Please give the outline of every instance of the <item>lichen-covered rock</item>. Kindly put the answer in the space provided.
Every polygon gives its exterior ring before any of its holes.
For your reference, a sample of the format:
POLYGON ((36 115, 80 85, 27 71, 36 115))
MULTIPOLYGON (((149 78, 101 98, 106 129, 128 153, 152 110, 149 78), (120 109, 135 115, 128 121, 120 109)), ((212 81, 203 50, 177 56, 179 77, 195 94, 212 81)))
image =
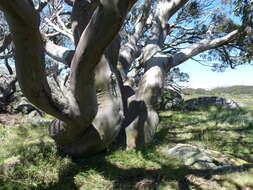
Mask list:
POLYGON ((179 144, 174 147, 170 149, 169 148, 168 154, 173 155, 179 158, 185 165, 190 166, 196 168, 213 168, 217 167, 217 163, 216 163, 214 158, 206 152, 195 146, 184 144, 179 144))
POLYGON ((226 155, 216 151, 208 150, 203 149, 196 146, 191 145, 187 144, 177 144, 176 146, 168 150, 167 153, 170 155, 176 156, 178 158, 186 165, 196 169, 215 169, 225 167, 235 166, 239 166, 247 163, 246 161, 226 155))
POLYGON ((14 106, 14 111, 15 113, 30 114, 32 112, 36 112, 36 114, 42 116, 43 114, 43 112, 37 108, 32 104, 24 97, 22 97, 14 103, 13 108, 14 106))

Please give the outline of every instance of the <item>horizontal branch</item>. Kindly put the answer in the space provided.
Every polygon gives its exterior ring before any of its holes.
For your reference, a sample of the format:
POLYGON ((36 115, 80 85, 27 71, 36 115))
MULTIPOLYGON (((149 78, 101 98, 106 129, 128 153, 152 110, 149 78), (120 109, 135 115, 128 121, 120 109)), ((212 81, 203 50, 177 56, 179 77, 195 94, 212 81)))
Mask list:
POLYGON ((173 56, 173 60, 172 67, 176 66, 182 63, 188 59, 191 58, 196 55, 207 50, 216 48, 225 44, 234 39, 235 37, 239 32, 238 30, 234 30, 234 31, 222 37, 211 40, 212 39, 204 39, 199 42, 192 45, 188 47, 183 49, 179 52, 174 55, 173 56))
POLYGON ((74 54, 74 50, 71 50, 69 49, 55 44, 51 41, 47 39, 45 39, 45 46, 44 44, 45 51, 47 54, 48 55, 55 60, 65 64, 69 66, 70 66, 71 62, 72 59, 74 54))

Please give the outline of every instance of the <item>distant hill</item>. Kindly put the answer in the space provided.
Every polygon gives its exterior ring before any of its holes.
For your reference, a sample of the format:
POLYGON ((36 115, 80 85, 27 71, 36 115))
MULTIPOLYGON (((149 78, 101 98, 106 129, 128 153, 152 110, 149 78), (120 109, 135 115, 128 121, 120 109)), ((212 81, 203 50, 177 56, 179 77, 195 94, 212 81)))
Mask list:
POLYGON ((191 88, 187 88, 183 89, 183 92, 186 94, 204 94, 202 95, 209 94, 230 94, 235 95, 244 94, 248 94, 253 95, 253 86, 236 85, 236 86, 225 87, 221 87, 215 88, 211 90, 202 89, 202 88, 195 89, 191 88))

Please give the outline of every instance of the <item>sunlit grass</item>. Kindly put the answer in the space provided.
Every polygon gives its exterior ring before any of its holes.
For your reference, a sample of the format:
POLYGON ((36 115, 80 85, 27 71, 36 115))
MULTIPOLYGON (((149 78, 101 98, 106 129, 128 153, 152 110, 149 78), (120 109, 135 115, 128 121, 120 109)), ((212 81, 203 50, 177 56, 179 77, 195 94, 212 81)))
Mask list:
POLYGON ((253 143, 253 123, 252 110, 238 110, 240 109, 233 110, 225 109, 211 108, 206 110, 193 112, 174 112, 170 111, 166 112, 160 114, 162 118, 161 125, 163 127, 167 127, 170 138, 170 143, 186 143, 194 144, 207 148, 216 150, 244 158, 252 159, 253 151, 252 147, 253 143))

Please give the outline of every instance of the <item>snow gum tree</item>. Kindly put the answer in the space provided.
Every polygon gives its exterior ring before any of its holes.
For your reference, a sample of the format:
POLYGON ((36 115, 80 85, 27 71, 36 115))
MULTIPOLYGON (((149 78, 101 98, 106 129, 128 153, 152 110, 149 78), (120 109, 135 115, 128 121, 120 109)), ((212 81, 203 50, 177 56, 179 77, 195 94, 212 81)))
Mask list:
MULTIPOLYGON (((1 34, 3 41, 0 47, 2 58, 7 59, 14 57, 17 77, 23 93, 31 103, 56 118, 49 126, 49 134, 55 141, 60 151, 76 157, 93 154, 104 150, 114 141, 129 148, 141 148, 151 141, 155 133, 159 120, 156 109, 158 98, 163 94, 164 81, 171 69, 190 59, 194 59, 198 62, 207 61, 213 65, 215 69, 223 69, 229 66, 233 68, 238 65, 248 63, 252 60, 250 44, 252 44, 252 28, 240 20, 241 14, 231 16, 237 2, 230 1, 160 0, 39 0, 0 0, 0 8, 4 14, 9 27, 1 34), (63 84, 53 88, 47 80, 46 69, 51 59, 60 64, 64 64, 69 72, 63 84)), ((250 7, 252 3, 248 3, 247 10, 252 11, 250 7)), ((2 28, 6 28, 2 19, 2 28)))

